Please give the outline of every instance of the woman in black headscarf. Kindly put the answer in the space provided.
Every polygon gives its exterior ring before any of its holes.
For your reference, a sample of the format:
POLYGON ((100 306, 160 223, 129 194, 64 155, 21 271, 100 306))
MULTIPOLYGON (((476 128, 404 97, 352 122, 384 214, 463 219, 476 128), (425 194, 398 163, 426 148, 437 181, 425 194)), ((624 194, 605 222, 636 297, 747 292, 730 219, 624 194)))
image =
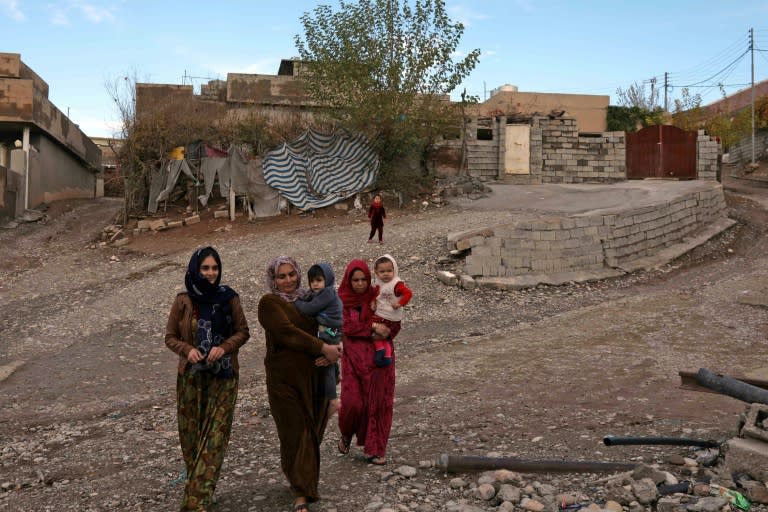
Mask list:
POLYGON ((186 292, 179 293, 173 303, 166 327, 165 345, 180 356, 177 380, 177 405, 179 437, 186 468, 185 490, 181 510, 205 511, 210 507, 231 431, 238 388, 238 349, 249 339, 249 331, 238 294, 229 287, 220 285, 222 266, 218 253, 211 247, 196 249, 191 257, 185 277, 186 292))

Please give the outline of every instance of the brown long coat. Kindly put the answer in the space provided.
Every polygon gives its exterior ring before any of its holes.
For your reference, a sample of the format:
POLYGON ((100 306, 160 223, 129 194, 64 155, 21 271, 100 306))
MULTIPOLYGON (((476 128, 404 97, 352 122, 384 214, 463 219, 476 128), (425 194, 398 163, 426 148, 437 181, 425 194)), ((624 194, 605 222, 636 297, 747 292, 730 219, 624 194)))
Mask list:
POLYGON ((282 468, 296 497, 306 497, 310 503, 319 500, 318 486, 320 466, 320 448, 327 421, 327 399, 323 390, 323 374, 313 361, 321 355, 323 342, 314 336, 318 327, 314 320, 299 313, 295 307, 272 293, 262 297, 258 307, 258 318, 265 331, 266 343, 265 367, 267 388, 271 412, 277 427, 280 443, 282 468))
MULTIPOLYGON (((165 345, 179 356, 178 373, 183 374, 187 364, 187 357, 189 353, 195 346, 195 328, 192 323, 193 311, 193 305, 187 293, 183 292, 177 295, 170 312, 166 328, 165 345)), ((233 371, 238 375, 239 365, 237 356, 239 349, 250 337, 248 325, 243 311, 239 296, 234 296, 230 302, 232 314, 232 336, 222 342, 220 346, 228 354, 232 355, 233 371)))

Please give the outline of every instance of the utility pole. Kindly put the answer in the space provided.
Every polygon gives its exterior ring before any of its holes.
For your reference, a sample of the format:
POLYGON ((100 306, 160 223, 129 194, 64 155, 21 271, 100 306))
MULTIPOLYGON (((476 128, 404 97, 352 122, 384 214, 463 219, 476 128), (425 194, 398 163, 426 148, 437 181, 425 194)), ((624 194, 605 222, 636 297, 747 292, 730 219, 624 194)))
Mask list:
POLYGON ((665 113, 668 112, 668 94, 669 82, 668 77, 669 73, 665 71, 664 76, 664 109, 665 113))
POLYGON ((751 62, 751 163, 755 165, 755 102, 754 65, 754 52, 755 48, 754 41, 754 29, 750 27, 750 40, 751 62))

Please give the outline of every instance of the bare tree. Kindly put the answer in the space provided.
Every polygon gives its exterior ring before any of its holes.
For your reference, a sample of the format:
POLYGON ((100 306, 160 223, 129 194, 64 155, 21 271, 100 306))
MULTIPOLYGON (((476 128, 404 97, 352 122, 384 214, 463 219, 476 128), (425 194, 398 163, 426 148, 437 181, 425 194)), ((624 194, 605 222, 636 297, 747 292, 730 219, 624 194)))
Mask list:
POLYGON ((661 108, 659 101, 660 97, 659 88, 655 87, 655 82, 651 81, 650 91, 646 91, 645 84, 636 82, 631 85, 626 89, 618 88, 616 92, 619 105, 629 107, 638 107, 644 110, 651 112, 661 108))

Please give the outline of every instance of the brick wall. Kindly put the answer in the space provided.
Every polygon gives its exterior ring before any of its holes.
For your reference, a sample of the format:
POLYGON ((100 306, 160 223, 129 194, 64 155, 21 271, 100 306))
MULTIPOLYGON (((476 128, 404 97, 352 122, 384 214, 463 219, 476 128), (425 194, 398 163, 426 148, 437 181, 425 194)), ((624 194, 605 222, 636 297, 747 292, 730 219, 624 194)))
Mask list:
POLYGON ((726 208, 722 187, 716 186, 711 189, 690 193, 665 203, 626 211, 616 214, 604 214, 572 217, 554 216, 524 221, 451 235, 448 240, 448 248, 471 251, 465 260, 464 272, 472 276, 505 277, 534 274, 581 271, 594 271, 607 268, 618 268, 639 259, 654 255, 664 248, 681 242, 695 230, 722 217, 726 208))

